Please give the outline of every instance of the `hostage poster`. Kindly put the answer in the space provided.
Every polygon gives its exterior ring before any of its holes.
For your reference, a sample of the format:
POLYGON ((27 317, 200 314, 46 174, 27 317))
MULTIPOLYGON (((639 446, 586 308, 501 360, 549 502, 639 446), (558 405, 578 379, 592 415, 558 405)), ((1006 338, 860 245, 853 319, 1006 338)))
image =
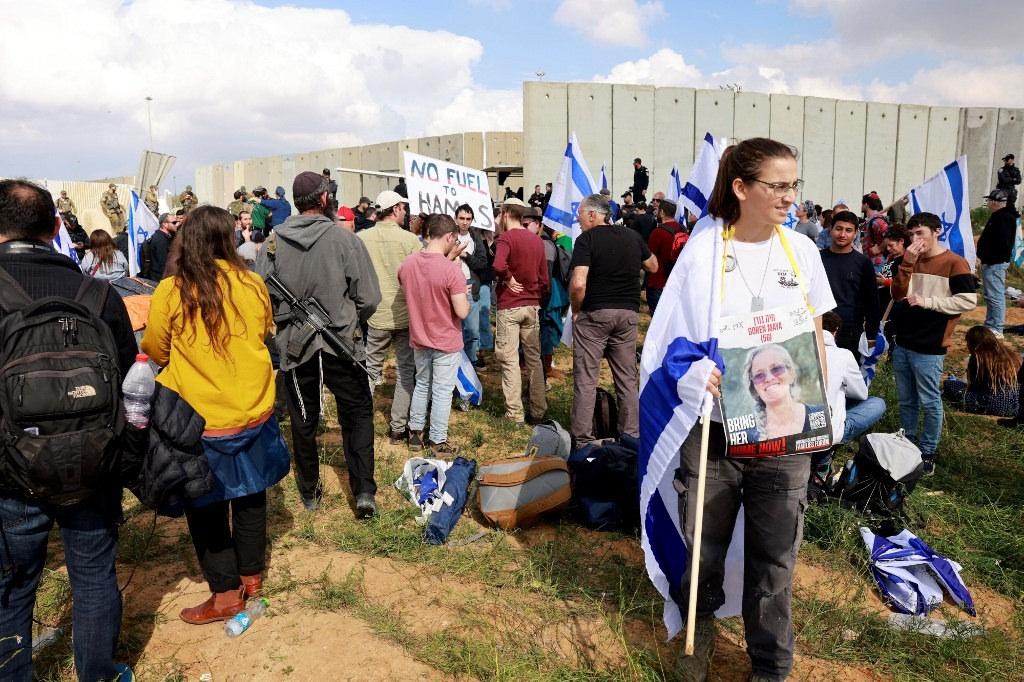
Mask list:
POLYGON ((831 446, 832 430, 812 318, 806 306, 802 302, 783 307, 720 318, 718 336, 726 370, 722 380, 720 406, 728 444, 728 455, 732 457, 770 457, 824 450, 831 446))

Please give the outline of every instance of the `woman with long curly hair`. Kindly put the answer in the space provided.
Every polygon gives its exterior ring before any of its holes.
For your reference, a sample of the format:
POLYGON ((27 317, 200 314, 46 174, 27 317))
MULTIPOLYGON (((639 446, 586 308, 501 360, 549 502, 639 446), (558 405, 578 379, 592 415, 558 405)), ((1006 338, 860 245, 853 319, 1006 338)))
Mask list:
POLYGON ((273 323, 268 293, 260 276, 249 271, 234 245, 234 218, 224 209, 203 205, 188 214, 176 237, 178 256, 176 275, 163 279, 155 290, 142 348, 163 370, 156 379, 163 386, 176 392, 206 420, 202 446, 214 478, 214 491, 191 502, 185 513, 200 564, 212 594, 202 605, 182 610, 180 617, 188 623, 199 624, 230 618, 244 608, 246 598, 260 593, 266 546, 266 489, 284 477, 289 467, 289 456, 274 415, 274 381, 271 361, 264 340, 273 323))
POLYGON ((977 325, 968 330, 965 336, 966 345, 970 355, 967 366, 966 381, 954 376, 948 377, 943 385, 943 394, 948 401, 957 404, 969 413, 1009 417, 1016 416, 1018 409, 1018 372, 1021 366, 1021 358, 1018 353, 998 338, 988 327, 977 325))
POLYGON ((90 247, 79 265, 83 273, 96 278, 106 280, 114 280, 129 276, 129 265, 124 255, 116 248, 113 240, 105 230, 97 229, 90 234, 90 247))

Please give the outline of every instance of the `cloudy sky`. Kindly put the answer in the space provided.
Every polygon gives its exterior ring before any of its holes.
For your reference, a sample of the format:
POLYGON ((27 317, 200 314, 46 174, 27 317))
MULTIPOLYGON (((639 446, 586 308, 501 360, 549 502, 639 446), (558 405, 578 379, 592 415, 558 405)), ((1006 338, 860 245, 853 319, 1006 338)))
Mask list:
POLYGON ((195 166, 250 157, 469 130, 517 130, 521 128, 521 82, 542 71, 546 80, 587 80, 715 88, 736 82, 746 90, 928 104, 1024 107, 1024 2, 1017 0, 753 0, 721 3, 662 0, 392 0, 386 2, 238 0, 32 0, 0 0, 0 175, 76 179, 134 174, 141 150, 149 146, 146 97, 151 96, 153 148, 179 156, 170 184, 190 183, 195 166))

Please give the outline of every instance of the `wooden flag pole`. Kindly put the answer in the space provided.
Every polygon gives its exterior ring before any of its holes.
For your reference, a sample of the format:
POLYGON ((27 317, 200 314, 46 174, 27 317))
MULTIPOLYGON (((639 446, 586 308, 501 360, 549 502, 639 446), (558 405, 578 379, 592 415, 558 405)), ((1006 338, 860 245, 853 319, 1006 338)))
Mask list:
POLYGON ((702 407, 701 420, 702 424, 700 457, 699 457, 693 542, 691 547, 689 593, 687 613, 685 643, 685 654, 691 657, 694 653, 694 646, 699 567, 704 509, 704 503, 711 414, 713 402, 710 394, 706 394, 702 407))

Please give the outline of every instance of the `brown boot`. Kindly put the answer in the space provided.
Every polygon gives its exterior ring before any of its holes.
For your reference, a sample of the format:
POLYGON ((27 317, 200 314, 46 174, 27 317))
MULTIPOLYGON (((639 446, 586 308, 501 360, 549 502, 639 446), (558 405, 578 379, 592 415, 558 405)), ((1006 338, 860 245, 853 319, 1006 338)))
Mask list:
POLYGON ((183 609, 180 614, 180 618, 184 621, 191 624, 203 624, 226 620, 245 609, 244 592, 244 585, 236 589, 223 592, 213 593, 209 599, 196 607, 183 609))
POLYGON ((260 596, 262 591, 262 578, 261 573, 249 576, 241 576, 241 580, 244 591, 244 599, 250 599, 255 598, 260 596))

